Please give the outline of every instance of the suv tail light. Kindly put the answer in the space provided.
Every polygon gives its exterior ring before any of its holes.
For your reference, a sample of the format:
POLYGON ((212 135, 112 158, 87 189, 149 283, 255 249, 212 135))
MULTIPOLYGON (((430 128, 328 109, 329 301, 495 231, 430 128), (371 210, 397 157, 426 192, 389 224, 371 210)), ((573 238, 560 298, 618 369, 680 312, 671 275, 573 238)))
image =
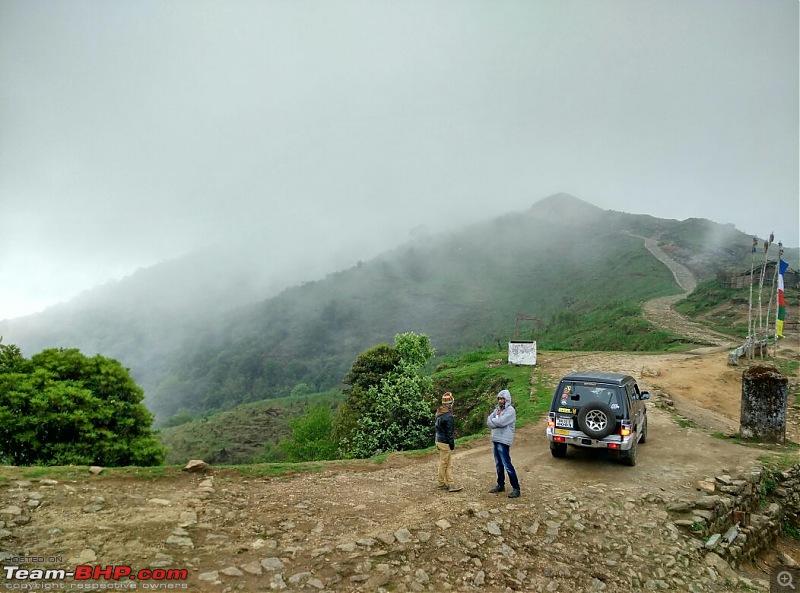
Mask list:
POLYGON ((627 420, 623 420, 622 422, 621 420, 621 428, 620 433, 622 437, 630 436, 632 434, 631 423, 631 422, 627 420))
POLYGON ((549 412, 548 415, 548 427, 553 428, 555 428, 555 422, 556 414, 553 412, 549 412))

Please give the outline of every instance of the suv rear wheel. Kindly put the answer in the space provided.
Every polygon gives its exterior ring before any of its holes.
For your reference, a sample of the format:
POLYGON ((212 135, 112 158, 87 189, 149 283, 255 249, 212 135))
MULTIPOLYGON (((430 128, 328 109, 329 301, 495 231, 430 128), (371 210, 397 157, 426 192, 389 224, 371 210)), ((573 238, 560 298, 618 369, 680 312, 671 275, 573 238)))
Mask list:
POLYGON ((562 458, 566 457, 567 451, 567 445, 564 443, 558 443, 550 442, 550 448, 552 456, 558 458, 562 458))
POLYGON ((638 443, 646 443, 647 435, 647 418, 645 414, 645 416, 641 437, 638 443))
POLYGON ((631 466, 635 466, 636 464, 638 444, 636 441, 629 450, 621 452, 621 460, 624 465, 631 466))
POLYGON ((578 427, 587 435, 592 438, 599 439, 604 438, 612 433, 616 426, 616 419, 614 413, 608 404, 600 401, 593 401, 586 404, 581 408, 577 416, 578 427))

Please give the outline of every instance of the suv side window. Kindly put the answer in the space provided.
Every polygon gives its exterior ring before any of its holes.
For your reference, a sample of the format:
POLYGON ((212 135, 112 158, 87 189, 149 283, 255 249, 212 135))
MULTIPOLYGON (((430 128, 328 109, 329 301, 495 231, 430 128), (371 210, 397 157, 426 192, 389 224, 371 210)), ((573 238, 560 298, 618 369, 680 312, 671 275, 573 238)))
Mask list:
POLYGON ((630 398, 630 399, 634 400, 638 399, 637 391, 635 388, 635 383, 626 383, 624 387, 626 393, 630 398))
POLYGON ((630 385, 626 385, 624 390, 627 410, 628 410, 627 415, 631 414, 636 397, 635 393, 632 393, 632 389, 630 389, 630 385))
POLYGON ((631 399, 629 406, 630 414, 633 415, 635 409, 641 406, 640 391, 637 384, 634 382, 626 384, 626 391, 631 399))

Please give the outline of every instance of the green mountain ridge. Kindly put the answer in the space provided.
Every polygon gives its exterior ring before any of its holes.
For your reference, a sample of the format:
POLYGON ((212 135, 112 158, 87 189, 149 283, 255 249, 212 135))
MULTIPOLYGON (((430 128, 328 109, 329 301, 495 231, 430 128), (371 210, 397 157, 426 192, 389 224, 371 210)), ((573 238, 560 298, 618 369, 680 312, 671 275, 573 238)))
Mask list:
POLYGON ((514 334, 517 314, 546 321, 565 311, 586 312, 618 302, 635 303, 680 291, 668 269, 649 254, 637 236, 661 236, 674 255, 692 264, 699 277, 710 277, 719 267, 743 261, 749 247, 749 239, 734 229, 706 221, 702 223, 665 221, 651 217, 604 211, 572 197, 554 196, 523 212, 510 214, 448 234, 429 237, 405 244, 370 261, 287 290, 273 298, 242 309, 227 318, 225 323, 169 362, 169 382, 158 385, 149 403, 159 416, 168 416, 181 410, 194 414, 287 394, 296 383, 308 383, 316 391, 336 386, 358 353, 380 342, 391 343, 395 334, 408 331, 428 334, 436 351, 446 353, 507 341, 514 334), (710 245, 696 250, 695 234, 712 232, 726 239, 720 248, 710 245))
MULTIPOLYGON (((538 320, 536 327, 528 323, 521 338, 536 338, 536 328, 625 302, 633 307, 647 299, 680 291, 670 272, 645 249, 641 237, 656 237, 661 247, 690 268, 701 280, 713 277, 717 270, 749 265, 751 238, 733 227, 699 219, 677 221, 604 210, 564 193, 534 203, 530 208, 447 233, 419 237, 374 258, 315 280, 297 284, 249 304, 243 294, 236 298, 237 280, 226 273, 224 259, 210 273, 189 275, 167 307, 148 300, 150 293, 136 284, 144 272, 119 283, 110 303, 98 297, 82 308, 58 308, 41 315, 0 323, 0 336, 30 352, 49 347, 76 347, 90 354, 97 352, 120 360, 146 392, 146 403, 162 422, 176 413, 199 416, 245 403, 287 396, 298 384, 307 383, 314 392, 337 387, 358 353, 381 342, 391 343, 396 333, 411 331, 427 334, 439 354, 503 343, 518 332, 517 315, 538 320), (126 300, 119 294, 136 295, 126 300)), ((178 268, 168 274, 180 277, 178 268)), ((293 276, 305 277, 299 268, 293 276)), ((561 340, 569 347, 569 335, 561 340)))

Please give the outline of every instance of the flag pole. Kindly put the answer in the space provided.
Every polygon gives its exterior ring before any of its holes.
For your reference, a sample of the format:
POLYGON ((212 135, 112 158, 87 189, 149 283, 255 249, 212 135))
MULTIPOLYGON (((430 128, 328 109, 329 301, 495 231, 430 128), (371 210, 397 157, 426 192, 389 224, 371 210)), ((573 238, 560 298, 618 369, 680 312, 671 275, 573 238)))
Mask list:
MULTIPOLYGON (((769 239, 764 241, 764 258, 761 270, 759 285, 758 302, 758 332, 757 337, 761 335, 763 322, 762 315, 762 297, 764 278, 767 261, 767 255, 770 245, 774 238, 773 233, 770 233, 769 239)), ((760 356, 763 360, 764 355, 763 348, 760 348, 760 356)))
MULTIPOLYGON (((767 341, 767 350, 769 353, 769 339, 770 337, 769 328, 771 320, 771 308, 773 297, 775 294, 775 285, 779 267, 779 261, 776 260, 774 275, 773 273, 769 295, 770 293, 765 320, 766 324, 766 329, 765 338, 767 341)), ((782 252, 782 242, 778 242, 779 259, 782 252)), ((776 334, 777 332, 777 316, 775 322, 776 334)), ((775 338, 775 342, 777 342, 777 338, 775 338)))
MULTIPOLYGON (((778 330, 778 323, 780 307, 780 302, 779 304, 780 297, 776 294, 776 301, 775 324, 775 332, 774 343, 773 356, 777 358, 777 346, 779 337, 778 330)), ((779 273, 780 265, 784 251, 781 240, 778 243, 778 257, 776 263, 776 268, 775 277, 778 277, 779 273)), ((773 291, 775 290, 774 285, 775 279, 773 279, 773 291)), ((777 290, 781 290, 782 287, 779 285, 777 290)), ((771 304, 772 295, 769 299, 771 304)))
POLYGON ((755 256, 758 244, 758 239, 754 236, 752 240, 751 259, 751 268, 749 292, 748 311, 748 325, 747 348, 747 354, 748 360, 752 360, 754 352, 754 339, 753 335, 754 325, 752 317, 753 289, 755 262, 755 256))

